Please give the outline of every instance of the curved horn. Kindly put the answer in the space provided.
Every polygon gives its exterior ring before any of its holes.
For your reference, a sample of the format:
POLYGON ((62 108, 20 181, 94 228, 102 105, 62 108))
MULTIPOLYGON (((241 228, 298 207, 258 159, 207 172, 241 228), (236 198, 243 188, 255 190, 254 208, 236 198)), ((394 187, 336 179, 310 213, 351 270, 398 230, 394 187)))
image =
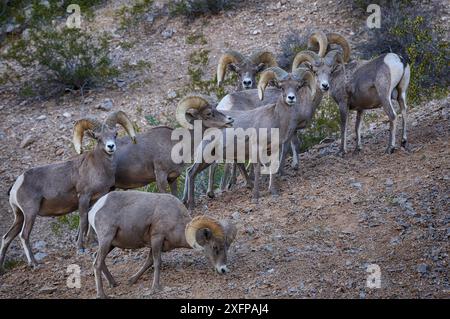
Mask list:
POLYGON ((272 67, 267 69, 262 73, 258 85, 258 95, 261 101, 262 100, 264 99, 264 92, 268 84, 271 80, 276 79, 278 80, 286 78, 289 74, 285 71, 282 69, 278 67, 272 67))
POLYGON ((190 130, 193 130, 193 125, 189 123, 186 119, 186 112, 190 109, 199 109, 211 104, 212 102, 206 97, 202 95, 190 95, 183 98, 178 104, 176 111, 176 118, 178 122, 181 126, 190 130))
POLYGON ((267 51, 259 51, 251 55, 250 60, 250 61, 256 65, 263 63, 268 67, 273 67, 278 66, 278 64, 274 56, 271 52, 267 51))
POLYGON ((344 63, 347 63, 350 59, 350 55, 351 51, 350 46, 346 38, 338 34, 334 33, 328 33, 327 35, 328 43, 331 44, 337 44, 342 47, 343 53, 343 59, 344 63))
POLYGON ((101 128, 101 124, 98 120, 90 118, 85 118, 87 119, 81 119, 75 122, 74 126, 73 141, 74 146, 77 153, 77 154, 81 154, 82 152, 82 142, 84 134, 84 131, 87 130, 95 131, 101 128))
POLYGON ((341 52, 338 50, 332 50, 328 52, 324 59, 326 64, 331 65, 337 62, 338 63, 344 64, 344 61, 341 52))
POLYGON ((221 57, 218 64, 217 71, 217 83, 219 86, 223 82, 226 72, 227 66, 231 63, 240 63, 245 60, 245 57, 240 53, 239 52, 230 50, 231 51, 226 51, 221 57))
POLYGON ((199 250, 203 250, 203 247, 197 242, 196 238, 198 230, 206 228, 209 229, 214 237, 224 239, 225 235, 224 230, 221 224, 216 220, 210 217, 204 216, 197 216, 189 222, 186 226, 185 231, 185 235, 187 243, 194 249, 199 250))
POLYGON ((295 56, 292 67, 292 72, 300 66, 298 65, 300 65, 305 62, 310 62, 308 63, 313 64, 313 62, 317 61, 320 59, 319 55, 312 51, 301 51, 295 56))
POLYGON ((316 80, 314 74, 309 69, 303 68, 298 68, 292 72, 293 76, 299 81, 306 81, 311 91, 311 95, 314 96, 316 92, 316 80))
POLYGON ((308 48, 315 50, 318 48, 318 56, 323 57, 326 53, 328 45, 328 39, 324 32, 320 31, 315 31, 310 37, 308 41, 308 48))
POLYGON ((121 111, 117 111, 112 113, 106 118, 105 123, 107 126, 112 127, 110 128, 115 127, 116 124, 120 124, 125 130, 132 140, 133 143, 136 143, 136 134, 133 125, 131 121, 125 113, 125 112, 121 111))

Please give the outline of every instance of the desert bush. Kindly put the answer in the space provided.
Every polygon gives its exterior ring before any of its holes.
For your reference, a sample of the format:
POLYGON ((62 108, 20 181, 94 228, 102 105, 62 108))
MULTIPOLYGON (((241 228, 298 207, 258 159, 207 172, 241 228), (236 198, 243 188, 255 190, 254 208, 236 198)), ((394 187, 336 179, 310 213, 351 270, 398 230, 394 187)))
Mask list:
POLYGON ((174 16, 179 16, 179 15, 187 17, 189 19, 194 19, 200 16, 205 15, 211 15, 217 14, 223 11, 231 8, 237 1, 235 0, 178 0, 170 2, 169 9, 171 15, 174 16))
POLYGON ((27 68, 36 66, 44 71, 46 81, 60 86, 64 89, 76 90, 90 88, 99 83, 117 74, 117 70, 112 66, 109 57, 109 48, 108 39, 105 35, 97 38, 79 29, 75 29, 64 28, 60 30, 53 28, 46 28, 39 30, 34 30, 30 32, 30 36, 29 40, 21 39, 15 42, 3 57, 8 60, 19 63, 22 67, 27 68))
POLYGON ((282 35, 280 40, 281 54, 279 54, 277 58, 279 66, 287 70, 290 70, 293 60, 297 53, 307 49, 307 44, 309 35, 311 34, 311 30, 308 29, 304 30, 291 30, 286 34, 282 35))
MULTIPOLYGON (((440 25, 440 21, 436 20, 443 7, 436 4, 430 7, 426 7, 419 2, 411 0, 401 1, 381 1, 381 28, 368 30, 368 39, 356 47, 363 57, 368 59, 383 53, 392 52, 399 54, 411 65, 411 79, 408 93, 409 101, 415 103, 438 96, 448 91, 450 75, 448 66, 450 62, 450 47, 445 31, 440 25)), ((360 0, 360 2, 369 2, 360 0)))

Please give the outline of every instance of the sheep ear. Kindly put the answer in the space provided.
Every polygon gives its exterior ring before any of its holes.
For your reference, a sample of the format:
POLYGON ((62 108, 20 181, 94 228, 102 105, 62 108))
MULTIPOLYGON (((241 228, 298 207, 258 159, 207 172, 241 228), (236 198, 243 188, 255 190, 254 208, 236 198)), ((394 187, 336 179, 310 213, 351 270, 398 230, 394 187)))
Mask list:
POLYGON ((229 70, 234 72, 238 72, 238 68, 235 64, 231 63, 228 65, 229 70))
POLYGON ((264 70, 266 67, 265 63, 260 63, 257 67, 256 72, 258 73, 264 70))
POLYGON ((86 130, 85 132, 87 136, 93 139, 97 139, 97 137, 94 131, 90 130, 86 130))
POLYGON ((196 234, 196 242, 201 246, 205 246, 206 243, 211 240, 212 236, 212 233, 210 229, 208 228, 201 228, 203 229, 199 229, 196 234))

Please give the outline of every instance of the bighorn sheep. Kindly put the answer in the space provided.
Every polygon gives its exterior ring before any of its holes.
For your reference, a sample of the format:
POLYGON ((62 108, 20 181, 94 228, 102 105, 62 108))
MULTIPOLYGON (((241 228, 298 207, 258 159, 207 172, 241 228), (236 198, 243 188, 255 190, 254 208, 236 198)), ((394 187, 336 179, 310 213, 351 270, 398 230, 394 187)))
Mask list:
MULTIPOLYGON (((280 93, 277 103, 271 104, 247 111, 228 111, 224 113, 232 116, 235 120, 232 128, 251 129, 257 132, 266 130, 268 143, 280 146, 290 139, 295 132, 300 119, 306 117, 311 118, 314 111, 311 104, 315 94, 316 82, 312 73, 307 69, 299 68, 290 74, 283 70, 277 67, 273 67, 264 71, 258 84, 259 96, 263 99, 265 89, 270 81, 276 80, 276 86, 280 89, 280 93), (279 138, 275 141, 270 141, 270 132, 271 128, 279 128, 279 138)), ((212 164, 205 161, 201 158, 196 158, 196 163, 187 169, 184 201, 192 211, 194 207, 194 179, 197 174, 212 164)), ((237 160, 239 155, 235 148, 235 138, 226 140, 220 138, 216 138, 212 141, 205 137, 197 149, 197 156, 201 156, 206 146, 210 149, 223 145, 223 150, 222 155, 228 160, 237 160), (230 149, 232 154, 233 158, 226 158, 227 149, 230 149), (212 147, 207 145, 211 143, 214 143, 212 147)), ((253 200, 257 201, 259 197, 259 183, 261 159, 259 157, 256 163, 252 163, 255 173, 253 191, 253 200)), ((274 196, 278 192, 275 175, 271 175, 271 180, 269 188, 274 196)), ((249 141, 256 140, 251 138, 245 139, 245 157, 249 160, 251 146, 249 141)), ((223 138, 227 135, 224 129, 222 131, 223 138)), ((257 144, 260 140, 256 137, 257 144)))
POLYGON ((36 216, 58 216, 70 213, 78 209, 80 216, 80 224, 77 244, 81 251, 84 247, 84 237, 87 231, 88 221, 87 215, 90 205, 100 197, 108 192, 114 186, 115 174, 114 154, 116 150, 116 141, 117 133, 116 124, 123 126, 133 141, 135 141, 135 132, 131 122, 124 112, 118 111, 109 115, 106 120, 102 123, 97 120, 89 118, 78 120, 74 126, 73 142, 76 150, 79 155, 72 159, 64 162, 29 169, 17 178, 10 191, 9 201, 15 217, 14 223, 9 230, 3 237, 0 253, 0 267, 4 265, 6 251, 12 241, 19 233, 28 262, 30 266, 38 265, 30 248, 29 238, 36 216), (92 138, 98 141, 94 150, 82 154, 82 139, 85 132, 92 138))
POLYGON ((150 248, 148 256, 143 266, 135 275, 130 278, 129 283, 134 284, 148 268, 154 265, 154 274, 152 287, 153 291, 160 289, 160 276, 161 252, 169 251, 178 248, 191 248, 204 252, 217 272, 222 273, 227 272, 227 252, 236 235, 236 228, 230 221, 218 221, 208 216, 198 216, 192 219, 183 204, 175 197, 169 194, 160 194, 135 191, 121 192, 114 191, 100 198, 89 212, 89 223, 98 236, 99 245, 94 264, 94 271, 98 298, 106 298, 103 288, 102 279, 102 272, 112 287, 116 286, 116 282, 105 265, 105 258, 115 247, 126 249, 150 248))
MULTIPOLYGON (((159 192, 166 192, 169 183, 173 196, 177 193, 177 185, 176 180, 185 168, 185 163, 178 164, 173 162, 171 158, 171 154, 172 148, 176 142, 171 140, 173 129, 165 126, 156 127, 136 136, 137 144, 131 144, 127 139, 123 138, 118 139, 118 150, 115 156, 116 167, 116 180, 115 187, 123 189, 130 189, 144 186, 152 182, 156 181, 159 192)), ((216 110, 215 103, 207 97, 200 95, 189 95, 182 99, 177 106, 176 117, 186 128, 190 129, 192 134, 192 124, 194 120, 201 120, 203 131, 211 127, 224 128, 232 126, 233 119, 216 110)), ((192 144, 191 149, 193 153, 197 146, 192 138, 192 144)))
POLYGON ((395 150, 396 120, 397 116, 390 99, 397 99, 402 113, 403 127, 401 146, 407 147, 407 133, 406 129, 407 115, 406 93, 410 78, 410 66, 398 55, 394 53, 387 53, 368 61, 353 61, 347 64, 350 56, 350 47, 347 40, 343 37, 333 33, 327 35, 328 43, 337 43, 342 47, 343 53, 336 50, 331 50, 322 58, 312 51, 301 52, 295 57, 293 68, 307 61, 317 76, 317 80, 320 88, 324 92, 330 90, 331 95, 339 106, 341 129, 341 144, 340 151, 343 155, 347 152, 346 143, 346 135, 349 110, 356 110, 357 114, 355 127, 356 135, 356 145, 355 152, 359 152, 361 148, 361 140, 360 129, 362 116, 365 110, 383 107, 390 120, 390 137, 386 153, 391 153, 395 150))
POLYGON ((222 83, 226 74, 227 68, 234 72, 238 75, 239 79, 235 89, 239 91, 242 90, 256 88, 256 75, 268 67, 274 67, 278 65, 272 53, 265 51, 259 51, 253 54, 249 57, 246 57, 239 52, 230 50, 225 52, 220 58, 217 69, 217 79, 219 87, 222 83))
MULTIPOLYGON (((265 51, 259 51, 253 54, 249 57, 245 57, 239 52, 230 50, 225 52, 220 58, 217 69, 217 79, 219 87, 222 84, 226 74, 227 68, 231 71, 235 72, 238 76, 238 80, 236 84, 236 90, 239 92, 244 92, 247 90, 256 88, 256 75, 265 69, 265 68, 278 66, 275 58, 271 52, 265 51)), ((236 163, 232 164, 225 164, 221 186, 221 190, 224 190, 231 171, 232 171, 231 178, 228 187, 235 183, 236 175, 236 163)), ((209 181, 207 194, 210 198, 214 197, 214 175, 217 164, 212 164, 209 169, 209 181)), ((228 105, 233 102, 234 98, 233 94, 229 94, 222 99, 217 107, 217 110, 229 110, 228 105)), ((252 102, 246 106, 246 109, 251 109, 257 107, 254 102, 252 102)), ((243 174, 245 167, 242 165, 238 165, 241 172, 243 174)), ((278 97, 278 93, 273 97, 275 98, 274 103, 278 97)))

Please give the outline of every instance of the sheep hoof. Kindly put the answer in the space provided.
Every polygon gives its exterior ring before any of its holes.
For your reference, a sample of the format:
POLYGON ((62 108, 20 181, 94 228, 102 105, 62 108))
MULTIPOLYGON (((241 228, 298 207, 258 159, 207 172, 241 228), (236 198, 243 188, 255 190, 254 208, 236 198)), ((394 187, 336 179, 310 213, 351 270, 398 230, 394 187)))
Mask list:
POLYGON ((299 169, 299 164, 297 163, 293 164, 292 163, 291 168, 296 171, 299 169))
POLYGON ((355 155, 356 155, 360 154, 362 149, 360 148, 362 147, 359 147, 355 148, 355 149, 353 153, 355 155))
POLYGON ((208 191, 207 194, 208 197, 212 199, 215 198, 215 194, 214 191, 208 191))
POLYGON ((108 299, 108 296, 105 294, 97 294, 96 298, 99 299, 108 299))
POLYGON ((118 283, 115 281, 109 283, 110 288, 114 288, 118 286, 118 283))
POLYGON ((388 147, 385 152, 387 154, 393 154, 395 150, 395 147, 391 146, 388 146, 388 147))
POLYGON ((338 156, 341 156, 339 157, 345 158, 345 157, 347 153, 345 150, 341 150, 338 152, 338 156))
POLYGON ((162 287, 159 285, 155 286, 154 285, 151 289, 150 293, 153 294, 157 293, 162 290, 162 287))
POLYGON ((135 284, 137 282, 138 278, 132 277, 130 279, 129 277, 128 283, 130 286, 135 284))

